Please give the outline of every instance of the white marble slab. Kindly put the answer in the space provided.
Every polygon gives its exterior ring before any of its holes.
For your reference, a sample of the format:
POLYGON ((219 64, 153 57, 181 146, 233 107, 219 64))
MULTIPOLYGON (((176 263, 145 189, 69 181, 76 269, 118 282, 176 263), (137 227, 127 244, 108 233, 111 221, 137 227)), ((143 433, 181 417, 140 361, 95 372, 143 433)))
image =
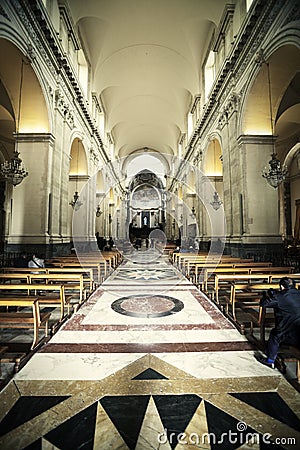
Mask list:
MULTIPOLYGON (((14 376, 16 380, 100 380, 112 374, 145 355, 140 353, 114 353, 110 354, 80 353, 66 354, 56 353, 43 353, 34 355, 24 368, 14 376)), ((244 352, 231 351, 229 352, 221 352, 159 353, 153 354, 164 361, 182 370, 199 379, 220 378, 234 378, 268 376, 282 376, 276 369, 274 370, 261 365, 256 361, 252 352, 244 352)))
POLYGON ((269 368, 261 364, 255 359, 253 351, 226 351, 222 352, 200 352, 178 353, 158 353, 154 355, 179 369, 183 370, 195 377, 200 379, 213 378, 249 377, 270 376, 282 376, 278 370, 269 368))
POLYGON ((109 353, 42 353, 34 355, 28 363, 13 378, 17 380, 100 380, 114 373, 145 355, 138 353, 109 353))

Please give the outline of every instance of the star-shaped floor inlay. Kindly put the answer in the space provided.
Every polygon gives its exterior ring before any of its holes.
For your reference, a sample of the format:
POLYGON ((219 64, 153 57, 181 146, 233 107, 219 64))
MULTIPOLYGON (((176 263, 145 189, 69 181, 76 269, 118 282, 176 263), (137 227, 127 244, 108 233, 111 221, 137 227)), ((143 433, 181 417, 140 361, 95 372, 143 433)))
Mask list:
POLYGON ((141 279, 146 280, 153 279, 158 280, 166 277, 166 274, 164 272, 155 270, 151 270, 145 269, 147 270, 137 270, 130 272, 126 274, 129 279, 134 279, 138 280, 141 279))

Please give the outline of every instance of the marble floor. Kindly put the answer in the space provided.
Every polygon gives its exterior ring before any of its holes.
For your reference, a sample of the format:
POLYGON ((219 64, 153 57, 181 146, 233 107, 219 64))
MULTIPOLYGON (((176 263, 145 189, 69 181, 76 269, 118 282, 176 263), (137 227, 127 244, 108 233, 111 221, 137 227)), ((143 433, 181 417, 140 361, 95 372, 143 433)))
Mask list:
POLYGON ((83 305, 14 377, 0 394, 0 450, 36 449, 105 450, 128 449, 132 450, 204 448, 209 449, 235 449, 300 448, 300 395, 278 371, 260 365, 255 358, 256 349, 232 324, 207 297, 198 290, 161 256, 147 261, 142 258, 124 261, 83 305))

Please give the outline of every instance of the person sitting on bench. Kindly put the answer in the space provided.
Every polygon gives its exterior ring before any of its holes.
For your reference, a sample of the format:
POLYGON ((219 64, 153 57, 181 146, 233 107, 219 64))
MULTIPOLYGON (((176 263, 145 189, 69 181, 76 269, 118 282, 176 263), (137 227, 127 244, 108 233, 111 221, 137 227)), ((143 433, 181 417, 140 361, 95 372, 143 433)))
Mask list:
POLYGON ((279 350, 280 344, 286 344, 300 347, 300 291, 295 288, 293 280, 287 277, 284 277, 279 281, 280 291, 278 292, 271 289, 262 297, 260 304, 263 307, 270 307, 274 309, 275 321, 275 327, 271 330, 267 345, 267 358, 259 358, 259 362, 271 368, 275 368, 275 361, 279 350))

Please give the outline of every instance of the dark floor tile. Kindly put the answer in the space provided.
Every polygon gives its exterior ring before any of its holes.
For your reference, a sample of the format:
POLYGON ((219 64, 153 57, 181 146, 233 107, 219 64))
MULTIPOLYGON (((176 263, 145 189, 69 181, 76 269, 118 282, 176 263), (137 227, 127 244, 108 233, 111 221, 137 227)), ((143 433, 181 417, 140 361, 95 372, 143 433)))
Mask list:
POLYGON ((138 375, 131 379, 136 380, 147 380, 164 379, 169 379, 167 378, 155 370, 150 368, 149 368, 142 372, 138 375))
POLYGON ((134 450, 137 442, 148 404, 150 396, 147 395, 143 396, 106 396, 99 401, 108 415, 130 450, 134 450))
POLYGON ((8 413, 3 419, 0 424, 0 434, 1 436, 9 432, 15 428, 29 421, 40 414, 61 402, 68 398, 70 396, 24 396, 20 397, 8 413))
POLYGON ((232 450, 237 449, 247 442, 249 435, 257 435, 257 432, 249 427, 244 428, 244 422, 239 421, 235 418, 211 404, 205 401, 205 408, 206 410, 209 439, 211 450, 219 449, 232 450))
POLYGON ((172 449, 174 449, 178 442, 178 435, 184 432, 192 418, 201 401, 199 396, 191 394, 186 394, 182 395, 161 395, 163 396, 154 395, 153 398, 155 403, 165 430, 166 430, 168 440, 172 449))
POLYGON ((290 408, 279 395, 277 392, 252 392, 248 393, 231 393, 232 396, 257 409, 283 423, 299 431, 300 431, 300 421, 293 411, 290 408))
POLYGON ((45 438, 59 449, 68 450, 80 449, 81 450, 93 450, 94 437, 97 412, 97 402, 69 419, 45 435, 45 438))

